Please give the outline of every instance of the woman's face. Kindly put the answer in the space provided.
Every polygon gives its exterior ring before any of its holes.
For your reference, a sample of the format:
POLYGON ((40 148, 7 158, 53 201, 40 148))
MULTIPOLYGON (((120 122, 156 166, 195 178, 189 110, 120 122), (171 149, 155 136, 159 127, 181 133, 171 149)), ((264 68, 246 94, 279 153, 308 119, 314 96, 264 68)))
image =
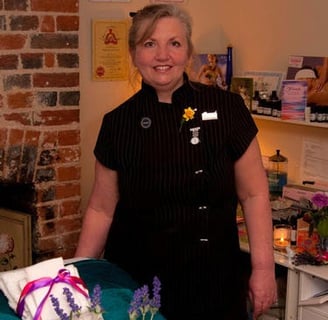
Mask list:
POLYGON ((189 50, 184 25, 178 19, 170 17, 164 17, 159 20, 151 36, 142 43, 137 45, 135 51, 131 52, 133 62, 141 74, 144 82, 154 87, 160 97, 161 93, 164 95, 170 94, 183 83, 183 73, 188 62, 189 58, 188 54, 189 50))

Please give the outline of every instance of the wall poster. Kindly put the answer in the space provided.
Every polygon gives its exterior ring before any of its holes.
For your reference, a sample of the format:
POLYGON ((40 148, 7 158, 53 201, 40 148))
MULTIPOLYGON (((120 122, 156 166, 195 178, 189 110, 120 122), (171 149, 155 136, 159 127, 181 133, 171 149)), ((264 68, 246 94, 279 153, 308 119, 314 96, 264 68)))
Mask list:
POLYGON ((93 47, 92 78, 93 80, 114 81, 122 81, 128 79, 128 47, 127 43, 128 27, 128 22, 124 20, 120 21, 102 20, 93 20, 93 47))

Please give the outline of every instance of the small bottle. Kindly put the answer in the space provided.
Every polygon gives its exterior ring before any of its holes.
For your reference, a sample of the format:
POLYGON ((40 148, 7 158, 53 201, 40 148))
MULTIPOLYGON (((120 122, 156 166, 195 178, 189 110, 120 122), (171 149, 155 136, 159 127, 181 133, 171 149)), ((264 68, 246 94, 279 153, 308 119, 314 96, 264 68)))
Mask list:
POLYGON ((317 106, 317 122, 321 122, 319 123, 325 122, 325 114, 324 107, 320 105, 321 106, 317 106))
POLYGON ((263 115, 263 111, 264 109, 263 105, 265 105, 266 100, 261 98, 260 98, 257 108, 257 114, 262 115, 263 115))
POLYGON ((251 111, 253 114, 257 114, 257 112, 260 100, 260 95, 258 90, 255 90, 253 98, 252 97, 251 111))
POLYGON ((297 245, 297 215, 292 215, 289 220, 289 224, 291 225, 291 246, 294 247, 297 245))
MULTIPOLYGON (((277 91, 275 90, 273 90, 270 96, 269 103, 271 106, 271 115, 274 117, 278 117, 279 106, 281 105, 281 102, 279 98, 278 99, 277 91)), ((281 108, 280 109, 281 111, 281 108)), ((280 118, 280 115, 279 116, 280 118)))
POLYGON ((317 108, 315 104, 311 104, 310 107, 310 122, 316 122, 316 112, 317 108))
POLYGON ((270 100, 264 100, 262 103, 263 111, 263 115, 270 116, 272 115, 272 105, 270 100))

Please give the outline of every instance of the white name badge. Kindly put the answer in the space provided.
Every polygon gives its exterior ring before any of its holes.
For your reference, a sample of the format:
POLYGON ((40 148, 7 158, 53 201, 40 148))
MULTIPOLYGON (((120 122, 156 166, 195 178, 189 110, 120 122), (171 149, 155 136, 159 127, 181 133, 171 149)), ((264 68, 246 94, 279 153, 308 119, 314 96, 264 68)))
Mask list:
POLYGON ((214 120, 218 119, 217 111, 213 111, 215 112, 204 112, 200 115, 202 115, 202 119, 203 121, 210 120, 214 120))

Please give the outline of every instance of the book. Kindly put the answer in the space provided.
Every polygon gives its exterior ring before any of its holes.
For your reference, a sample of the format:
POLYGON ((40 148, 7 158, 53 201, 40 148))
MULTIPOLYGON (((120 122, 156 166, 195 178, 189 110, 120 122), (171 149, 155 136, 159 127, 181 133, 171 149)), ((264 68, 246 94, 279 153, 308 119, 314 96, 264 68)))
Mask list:
POLYGON ((297 120, 304 121, 305 117, 305 109, 307 105, 307 82, 303 80, 282 80, 282 89, 281 102, 282 100, 281 119, 284 120, 297 120))

